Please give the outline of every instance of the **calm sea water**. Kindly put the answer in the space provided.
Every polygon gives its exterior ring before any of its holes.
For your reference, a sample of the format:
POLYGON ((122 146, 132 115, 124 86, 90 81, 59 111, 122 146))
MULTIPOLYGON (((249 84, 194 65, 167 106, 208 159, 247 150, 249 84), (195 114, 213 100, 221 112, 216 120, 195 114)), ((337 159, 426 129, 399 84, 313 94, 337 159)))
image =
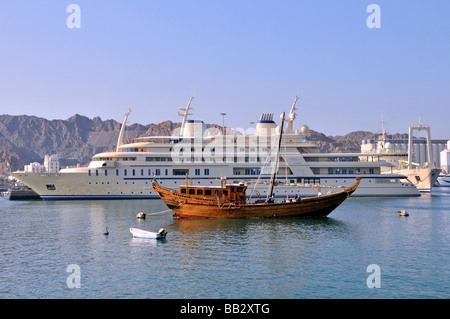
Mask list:
POLYGON ((441 188, 419 198, 349 199, 325 219, 266 220, 173 220, 170 212, 147 216, 147 220, 136 220, 137 212, 153 213, 165 210, 164 204, 160 200, 102 201, 71 201, 57 202, 0 200, 0 298, 260 298, 450 298, 450 189, 441 188), (169 232, 165 242, 132 238, 129 227, 136 227, 156 232, 162 226, 169 232), (67 277, 74 275, 67 267, 78 264, 80 272, 79 288, 68 288, 67 277), (380 288, 369 288, 367 282, 370 275, 378 275, 380 288), (377 264, 381 271, 377 273, 367 272, 367 266, 377 264), (400 217, 394 212, 401 209, 408 210, 410 217, 400 217), (108 236, 103 235, 106 226, 110 232, 108 236))

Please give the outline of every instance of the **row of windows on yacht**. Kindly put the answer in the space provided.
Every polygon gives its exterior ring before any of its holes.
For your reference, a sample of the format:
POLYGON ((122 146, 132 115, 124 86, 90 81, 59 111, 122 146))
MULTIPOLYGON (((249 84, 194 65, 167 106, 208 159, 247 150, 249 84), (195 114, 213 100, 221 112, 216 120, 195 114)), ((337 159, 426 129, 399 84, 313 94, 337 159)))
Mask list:
MULTIPOLYGON (((212 157, 208 158, 202 157, 196 157, 192 156, 188 157, 183 156, 177 157, 145 157, 145 162, 196 162, 202 162, 211 163, 215 162, 220 163, 256 163, 264 163, 267 159, 267 157, 238 157, 234 156, 226 157, 212 157)), ((105 157, 100 158, 96 158, 97 161, 132 161, 143 160, 136 157, 119 157, 115 158, 105 157)))
MULTIPOLYGON (((143 176, 150 177, 154 175, 159 176, 171 176, 169 175, 178 176, 183 175, 206 176, 210 175, 210 168, 194 168, 191 175, 188 168, 184 169, 180 168, 175 169, 163 168, 154 168, 156 169, 149 168, 143 169, 145 168, 130 168, 128 169, 88 169, 88 176, 108 176, 108 174, 112 174, 116 176, 145 177, 143 176)), ((238 167, 233 169, 233 175, 261 175, 261 168, 257 167, 238 167)), ((361 174, 361 168, 328 168, 328 175, 340 174, 344 175, 361 174)), ((287 173, 280 167, 278 174, 284 175, 287 173)), ((375 173, 373 168, 369 168, 368 173, 373 174, 375 173)), ((293 172, 289 169, 287 175, 293 175, 293 172)), ((363 174, 367 172, 364 169, 363 174)))
MULTIPOLYGON (((174 162, 172 161, 181 162, 206 162, 210 163, 215 162, 225 162, 229 163, 232 162, 236 163, 241 162, 259 163, 264 162, 269 158, 271 158, 270 154, 261 156, 242 156, 245 154, 237 154, 230 152, 230 155, 225 154, 212 154, 208 157, 203 156, 199 156, 195 153, 186 154, 180 155, 174 154, 171 156, 146 156, 144 161, 144 157, 127 156, 115 157, 103 157, 95 158, 95 160, 102 161, 135 161, 158 162, 174 162)), ((358 158, 348 157, 304 157, 306 162, 320 162, 324 161, 329 162, 359 162, 358 158)), ((280 157, 280 161, 284 161, 284 157, 280 157)))
MULTIPOLYGON (((176 176, 185 175, 190 175, 189 169, 177 169, 159 168, 137 169, 134 168, 130 169, 100 169, 88 169, 88 176, 108 176, 108 174, 112 174, 116 176, 125 176, 123 177, 132 176, 144 176, 149 177, 154 175, 157 176, 167 176, 172 175, 176 176)), ((233 168, 233 175, 259 175, 261 172, 261 168, 233 168)), ((194 176, 201 176, 199 175, 210 176, 210 168, 195 168, 193 170, 194 176)))
POLYGON ((338 157, 340 156, 334 157, 326 157, 308 156, 304 156, 305 161, 308 162, 357 162, 359 161, 358 157, 338 157))
MULTIPOLYGON (((190 152, 195 152, 199 152, 200 148, 191 147, 187 147, 175 148, 171 147, 170 149, 169 147, 169 152, 190 152)), ((257 153, 258 151, 266 153, 270 151, 271 147, 264 147, 258 148, 254 147, 250 147, 249 149, 248 147, 248 152, 253 153, 257 153)), ((147 152, 150 151, 144 148, 124 148, 120 150, 123 152, 147 152)), ((245 152, 247 148, 243 147, 219 147, 221 148, 217 148, 222 150, 231 148, 232 149, 236 149, 236 151, 241 152, 245 152)), ((207 147, 206 149, 210 151, 211 153, 215 153, 216 149, 215 147, 207 147)), ((201 147, 201 152, 205 152, 205 147, 201 147)))
MULTIPOLYGON (((361 169, 359 168, 328 168, 328 174, 332 175, 333 174, 359 174, 361 173, 361 169)), ((368 168, 368 174, 374 174, 375 172, 374 168, 368 168)), ((365 169, 362 173, 366 173, 365 169)))
MULTIPOLYGON (((173 169, 169 170, 168 168, 144 169, 138 169, 132 168, 134 169, 101 169, 103 170, 95 169, 96 170, 90 169, 88 171, 88 176, 109 176, 110 173, 116 176, 147 176, 147 177, 155 175, 158 176, 165 175, 163 176, 168 176, 169 174, 177 176, 182 175, 189 175, 189 169, 173 169)), ((210 168, 205 168, 203 169, 194 169, 194 175, 198 176, 201 175, 210 176, 210 168)))

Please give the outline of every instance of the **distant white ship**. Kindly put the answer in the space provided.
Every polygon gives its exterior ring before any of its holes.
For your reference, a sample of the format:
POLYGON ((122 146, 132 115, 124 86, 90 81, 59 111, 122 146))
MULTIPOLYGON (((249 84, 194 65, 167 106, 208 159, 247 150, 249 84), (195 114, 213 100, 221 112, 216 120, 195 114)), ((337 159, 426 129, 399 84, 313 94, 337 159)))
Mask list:
POLYGON ((447 175, 443 176, 439 176, 438 178, 438 182, 437 186, 442 187, 450 187, 450 175, 447 175))
POLYGON ((409 128, 409 137, 406 152, 403 145, 396 146, 394 142, 391 142, 386 139, 386 132, 383 126, 381 135, 378 142, 370 141, 362 141, 361 148, 361 152, 375 152, 383 156, 379 159, 392 163, 394 166, 390 168, 385 167, 380 171, 385 174, 390 174, 394 173, 406 175, 408 181, 414 184, 420 192, 430 192, 438 179, 441 169, 435 167, 435 162, 433 156, 430 132, 430 126, 422 125, 419 120, 419 125, 411 125, 409 128), (413 162, 413 130, 421 131, 422 130, 426 132, 426 153, 428 161, 421 164, 413 162))
MULTIPOLYGON (((319 184, 322 192, 333 192, 353 184, 357 176, 361 176, 361 182, 356 192, 351 196, 421 196, 413 183, 404 182, 405 176, 401 174, 382 174, 383 169, 392 169, 394 165, 380 160, 381 154, 375 153, 317 153, 318 146, 308 142, 306 138, 309 129, 305 124, 298 130, 294 130, 295 110, 296 98, 291 108, 281 145, 279 161, 273 161, 274 138, 278 136, 276 132, 279 128, 273 118, 273 114, 263 114, 254 129, 242 130, 228 130, 228 134, 223 134, 221 130, 207 129, 202 121, 188 120, 191 98, 186 108, 180 108, 184 113, 181 129, 170 136, 153 136, 137 138, 131 143, 123 144, 124 132, 129 112, 126 115, 120 132, 116 150, 96 154, 88 166, 62 169, 57 173, 35 173, 13 172, 13 176, 32 188, 45 200, 104 199, 147 199, 160 198, 157 194, 149 188, 154 175, 162 186, 178 189, 179 185, 186 183, 220 185, 220 178, 225 177, 229 180, 243 181, 252 184, 258 180, 262 181, 269 180, 271 163, 278 162, 277 181, 286 185, 277 189, 275 197, 300 196, 309 196, 318 192, 319 184)), ((267 186, 261 184, 252 194, 255 199, 266 196, 267 186)))
POLYGON ((442 150, 440 153, 441 174, 438 178, 438 182, 436 186, 443 187, 450 187, 450 139, 447 143, 446 149, 442 150))

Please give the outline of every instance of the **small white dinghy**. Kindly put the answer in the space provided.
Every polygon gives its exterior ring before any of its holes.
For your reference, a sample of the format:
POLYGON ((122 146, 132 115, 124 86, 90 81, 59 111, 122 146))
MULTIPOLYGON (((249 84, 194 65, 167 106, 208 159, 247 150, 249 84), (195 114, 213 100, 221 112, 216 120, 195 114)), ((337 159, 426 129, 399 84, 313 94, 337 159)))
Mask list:
POLYGON ((130 228, 130 232, 132 233, 133 237, 139 238, 152 239, 165 239, 166 235, 167 235, 167 231, 163 228, 160 229, 159 232, 151 232, 140 229, 134 228, 130 228))

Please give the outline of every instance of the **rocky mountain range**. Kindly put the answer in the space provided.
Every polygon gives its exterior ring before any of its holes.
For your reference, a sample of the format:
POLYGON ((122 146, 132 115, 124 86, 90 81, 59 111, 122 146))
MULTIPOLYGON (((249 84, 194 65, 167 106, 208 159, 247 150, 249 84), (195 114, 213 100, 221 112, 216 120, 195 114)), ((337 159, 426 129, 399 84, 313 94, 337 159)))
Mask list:
MULTIPOLYGON (((8 171, 23 170, 24 166, 32 162, 42 163, 45 155, 57 154, 60 158, 61 167, 87 164, 94 154, 105 151, 115 149, 121 124, 114 120, 101 120, 100 116, 92 119, 76 114, 65 120, 49 120, 33 116, 22 115, 18 116, 8 115, 0 115, 0 172, 4 173, 8 171)), ((318 145, 321 152, 359 152, 361 140, 373 137, 375 133, 359 131, 350 133, 344 136, 328 136, 310 129, 308 140, 318 145)), ((144 125, 138 124, 126 125, 126 136, 128 140, 141 136, 167 136, 176 128, 181 126, 181 123, 174 123, 169 120, 161 123, 144 125)), ((209 127, 221 127, 212 123, 209 127)), ((405 139, 405 133, 398 136, 405 139)))

